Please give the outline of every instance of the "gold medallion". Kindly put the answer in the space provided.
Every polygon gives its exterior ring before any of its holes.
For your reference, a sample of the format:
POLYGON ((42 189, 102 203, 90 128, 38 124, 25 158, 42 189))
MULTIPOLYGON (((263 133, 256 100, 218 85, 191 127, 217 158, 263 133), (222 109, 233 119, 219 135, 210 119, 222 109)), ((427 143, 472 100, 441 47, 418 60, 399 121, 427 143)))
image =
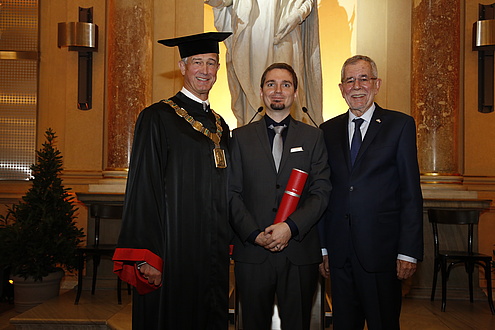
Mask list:
POLYGON ((219 168, 225 168, 227 167, 225 154, 224 150, 218 147, 215 147, 213 150, 214 158, 216 167, 219 168))

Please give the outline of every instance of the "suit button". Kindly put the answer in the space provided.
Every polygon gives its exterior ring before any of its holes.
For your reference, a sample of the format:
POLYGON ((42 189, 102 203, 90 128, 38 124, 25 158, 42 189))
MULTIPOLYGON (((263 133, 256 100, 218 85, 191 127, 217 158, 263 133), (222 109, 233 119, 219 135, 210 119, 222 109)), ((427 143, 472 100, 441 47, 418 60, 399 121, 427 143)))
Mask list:
POLYGON ((273 212, 277 212, 277 208, 273 208, 272 210, 273 212))
POLYGON ((350 186, 349 190, 351 193, 354 189, 354 187, 352 186, 350 186))
POLYGON ((276 184, 276 189, 280 189, 281 186, 278 184, 276 184))

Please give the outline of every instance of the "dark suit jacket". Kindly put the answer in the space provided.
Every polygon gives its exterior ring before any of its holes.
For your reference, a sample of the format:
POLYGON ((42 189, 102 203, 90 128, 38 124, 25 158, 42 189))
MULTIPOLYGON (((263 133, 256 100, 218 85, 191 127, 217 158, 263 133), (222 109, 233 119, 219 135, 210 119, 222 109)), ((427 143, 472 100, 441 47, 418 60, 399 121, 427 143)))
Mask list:
POLYGON ((258 228, 261 232, 273 222, 292 169, 296 168, 310 173, 296 211, 289 217, 298 226, 299 234, 291 239, 287 248, 278 253, 286 255, 293 264, 301 265, 321 262, 320 244, 316 224, 326 209, 330 190, 329 173, 326 150, 321 130, 298 121, 291 119, 284 146, 279 172, 277 175, 270 147, 265 120, 258 121, 234 130, 231 151, 232 167, 231 165, 230 190, 231 224, 236 234, 233 257, 237 261, 251 263, 262 263, 271 252, 257 245, 247 242, 248 237, 258 228))
POLYGON ((382 109, 377 105, 353 168, 350 163, 350 151, 348 133, 348 113, 343 114, 322 124, 331 172, 332 191, 325 219, 319 226, 324 247, 328 249, 330 266, 335 267, 342 267, 346 258, 349 254, 349 243, 351 239, 360 263, 368 272, 395 271, 397 254, 403 254, 421 260, 423 255, 422 202, 416 144, 416 132, 413 118, 403 113, 382 109))

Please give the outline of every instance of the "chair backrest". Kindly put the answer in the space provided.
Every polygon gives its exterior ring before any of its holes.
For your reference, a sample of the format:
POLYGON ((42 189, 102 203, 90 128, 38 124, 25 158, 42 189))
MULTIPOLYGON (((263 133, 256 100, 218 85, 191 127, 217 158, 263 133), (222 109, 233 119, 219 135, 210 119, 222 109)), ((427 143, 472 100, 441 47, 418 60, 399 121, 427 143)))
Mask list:
POLYGON ((430 222, 445 224, 459 224, 457 225, 466 224, 478 224, 480 211, 473 209, 428 209, 428 217, 430 222))
POLYGON ((121 219, 123 211, 123 204, 105 204, 95 203, 90 205, 90 216, 95 219, 94 238, 94 247, 98 248, 100 240, 100 219, 121 219))
POLYGON ((112 219, 122 219, 123 205, 119 204, 102 204, 96 203, 90 205, 90 213, 91 217, 95 218, 112 219))
POLYGON ((480 211, 471 209, 428 209, 428 217, 429 221, 432 225, 435 252, 435 256, 439 254, 439 237, 437 224, 456 225, 468 225, 467 249, 468 253, 473 253, 473 247, 474 225, 478 224, 479 220, 480 211))

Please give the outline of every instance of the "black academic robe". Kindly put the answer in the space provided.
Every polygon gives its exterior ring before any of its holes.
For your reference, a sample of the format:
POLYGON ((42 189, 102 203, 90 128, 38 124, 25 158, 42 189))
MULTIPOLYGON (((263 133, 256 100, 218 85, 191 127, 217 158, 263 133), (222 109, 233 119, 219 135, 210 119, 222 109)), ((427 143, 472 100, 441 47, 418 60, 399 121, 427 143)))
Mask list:
MULTIPOLYGON (((229 244, 230 233, 228 220, 227 178, 228 168, 216 168, 213 156, 214 143, 207 137, 194 129, 185 119, 177 115, 173 108, 162 102, 158 102, 143 110, 137 120, 126 191, 122 228, 114 257, 116 273, 124 280, 136 286, 133 301, 133 329, 228 329, 229 244), (149 285, 136 268, 135 262, 142 260, 163 271, 162 287, 157 288, 149 285)), ((203 110, 202 105, 179 93, 171 99, 212 132, 216 131, 213 114, 203 110)), ((225 150, 229 167, 228 149, 229 129, 222 118, 223 133, 220 146, 225 150)))

